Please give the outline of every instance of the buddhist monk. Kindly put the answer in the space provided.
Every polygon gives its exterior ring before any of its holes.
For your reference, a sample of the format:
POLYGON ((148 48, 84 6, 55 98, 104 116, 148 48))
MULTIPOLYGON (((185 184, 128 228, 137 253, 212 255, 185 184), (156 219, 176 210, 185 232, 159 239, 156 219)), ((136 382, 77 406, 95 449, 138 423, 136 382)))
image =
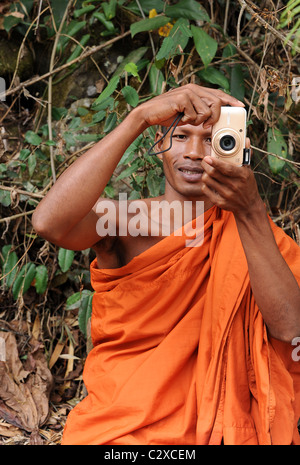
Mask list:
POLYGON ((190 84, 165 93, 139 105, 110 133, 74 162, 60 177, 34 212, 33 225, 38 234, 56 245, 73 250, 93 248, 97 256, 91 263, 91 283, 95 291, 91 324, 93 347, 87 357, 83 375, 88 394, 69 414, 63 436, 62 444, 125 445, 288 444, 300 443, 296 424, 299 418, 300 272, 300 251, 296 243, 271 221, 259 193, 252 169, 247 166, 238 166, 211 156, 211 129, 219 119, 221 106, 244 107, 243 103, 221 91, 190 84), (158 198, 127 201, 127 211, 119 200, 109 202, 101 196, 123 154, 139 135, 150 126, 170 127, 179 114, 181 118, 175 130, 164 137, 158 132, 156 149, 163 162, 166 192, 158 198), (186 222, 183 208, 179 216, 183 222, 172 226, 167 234, 162 231, 163 215, 155 217, 155 234, 144 219, 151 219, 163 201, 181 206, 191 208, 186 222))

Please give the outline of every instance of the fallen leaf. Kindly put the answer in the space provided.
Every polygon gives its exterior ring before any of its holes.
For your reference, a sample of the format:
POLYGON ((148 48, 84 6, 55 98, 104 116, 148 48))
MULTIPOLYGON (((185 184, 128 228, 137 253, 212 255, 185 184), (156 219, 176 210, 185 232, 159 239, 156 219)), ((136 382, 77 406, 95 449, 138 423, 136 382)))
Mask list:
POLYGON ((103 78, 102 78, 98 80, 95 84, 97 91, 100 94, 101 93, 105 85, 105 82, 103 78))
POLYGON ((18 383, 22 382, 28 376, 29 372, 25 370, 19 358, 17 345, 15 337, 13 333, 9 332, 0 332, 0 338, 4 339, 5 345, 5 362, 7 363, 9 371, 13 376, 13 379, 18 383))
POLYGON ((27 359, 23 366, 19 358, 16 338, 13 333, 7 332, 0 332, 0 336, 5 342, 5 347, 6 361, 0 361, 0 417, 10 424, 16 427, 31 433, 30 440, 30 444, 41 444, 42 440, 39 434, 39 429, 47 420, 49 413, 49 397, 53 382, 51 373, 47 366, 41 344, 36 342, 32 349, 27 355, 27 359))
POLYGON ((58 342, 51 356, 49 363, 49 368, 51 369, 54 365, 58 359, 61 353, 65 346, 65 344, 58 342))
POLYGON ((22 19, 24 19, 25 15, 23 13, 16 11, 12 11, 14 12, 9 12, 5 14, 6 17, 11 16, 22 19))
POLYGON ((20 434, 20 429, 15 427, 8 423, 1 421, 0 424, 0 436, 10 437, 14 437, 19 434, 20 434))

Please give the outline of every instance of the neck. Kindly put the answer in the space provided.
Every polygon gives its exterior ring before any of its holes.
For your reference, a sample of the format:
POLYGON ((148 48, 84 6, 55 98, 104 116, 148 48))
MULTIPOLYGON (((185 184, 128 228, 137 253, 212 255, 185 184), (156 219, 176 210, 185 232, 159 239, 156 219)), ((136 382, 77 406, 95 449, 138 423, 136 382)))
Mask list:
POLYGON ((165 190, 165 194, 160 199, 165 200, 170 203, 174 201, 179 201, 183 207, 185 202, 189 202, 189 205, 191 205, 192 211, 192 217, 193 219, 197 217, 197 211, 199 211, 199 203, 203 201, 202 207, 204 212, 206 211, 215 205, 205 196, 203 195, 192 196, 194 195, 185 195, 180 193, 175 190, 166 182, 165 190))

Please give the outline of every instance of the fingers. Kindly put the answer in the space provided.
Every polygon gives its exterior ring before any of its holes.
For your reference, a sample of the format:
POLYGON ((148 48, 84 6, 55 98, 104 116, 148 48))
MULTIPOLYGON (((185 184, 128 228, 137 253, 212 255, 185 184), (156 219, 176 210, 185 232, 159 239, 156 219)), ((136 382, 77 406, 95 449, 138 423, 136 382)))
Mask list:
POLYGON ((224 105, 240 106, 244 107, 244 104, 235 98, 217 89, 209 89, 193 84, 189 84, 189 85, 176 89, 171 93, 174 98, 176 90, 180 96, 182 105, 182 111, 184 115, 182 119, 182 124, 189 124, 198 125, 202 123, 205 128, 214 125, 218 120, 220 116, 221 106, 224 105))
POLYGON ((202 164, 205 171, 208 175, 220 181, 224 181, 224 178, 229 178, 241 177, 245 167, 236 165, 214 157, 206 156, 203 160, 202 164))
POLYGON ((221 160, 210 157, 205 157, 202 162, 202 166, 204 170, 202 177, 202 191, 211 202, 223 209, 234 211, 238 211, 238 209, 243 209, 245 204, 250 196, 249 192, 253 192, 253 183, 251 177, 253 172, 246 167, 237 166, 221 160))
POLYGON ((203 126, 205 129, 209 128, 209 127, 214 125, 218 120, 220 116, 221 110, 221 104, 220 106, 219 102, 213 102, 210 107, 211 111, 209 118, 204 121, 203 126))
POLYGON ((210 88, 206 90, 211 93, 220 99, 222 103, 222 105, 226 105, 243 107, 245 106, 244 103, 234 97, 229 95, 222 91, 218 89, 210 89, 210 88))
POLYGON ((217 89, 210 89, 194 84, 189 84, 185 86, 179 87, 154 98, 150 101, 142 104, 142 117, 147 126, 158 124, 165 126, 170 126, 177 114, 184 113, 179 125, 187 124, 198 125, 202 124, 206 127, 213 125, 218 121, 222 105, 244 106, 243 103, 231 96, 217 89))

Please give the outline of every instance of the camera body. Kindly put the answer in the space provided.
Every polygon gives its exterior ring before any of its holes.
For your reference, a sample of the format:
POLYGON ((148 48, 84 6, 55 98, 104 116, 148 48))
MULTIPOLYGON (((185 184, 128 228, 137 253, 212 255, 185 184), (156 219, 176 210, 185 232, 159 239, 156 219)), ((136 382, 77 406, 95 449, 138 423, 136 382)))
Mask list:
POLYGON ((245 109, 241 107, 222 106, 220 117, 216 124, 213 126, 212 131, 211 146, 212 150, 211 154, 213 157, 220 158, 229 163, 239 166, 250 163, 250 150, 245 148, 246 134, 246 120, 247 114, 245 109))

